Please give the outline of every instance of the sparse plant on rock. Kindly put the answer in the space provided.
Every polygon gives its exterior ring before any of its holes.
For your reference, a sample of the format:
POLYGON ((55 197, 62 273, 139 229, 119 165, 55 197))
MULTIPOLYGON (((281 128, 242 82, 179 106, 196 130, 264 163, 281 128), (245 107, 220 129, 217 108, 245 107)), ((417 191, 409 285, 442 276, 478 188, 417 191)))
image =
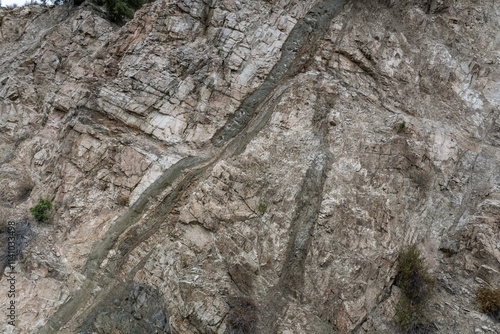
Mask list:
POLYGON ((500 288, 495 288, 497 289, 483 287, 483 288, 479 289, 476 296, 476 299, 479 305, 481 312, 482 312, 497 320, 500 320, 500 288))
POLYGON ((420 252, 413 244, 407 248, 402 250, 400 253, 398 261, 398 280, 399 286, 407 297, 411 300, 417 302, 422 302, 430 297, 434 283, 432 278, 428 272, 420 252))
POLYGON ((398 133, 402 133, 404 132, 406 128, 406 124, 405 121, 402 121, 398 126, 397 131, 398 133))
POLYGON ((432 332, 432 327, 429 322, 428 317, 428 302, 433 293, 434 280, 428 272, 420 252, 414 245, 401 250, 398 260, 398 273, 396 279, 396 285, 400 287, 402 293, 401 298, 396 308, 396 322, 404 332, 409 334, 426 333, 432 332))
POLYGON ((39 198, 38 203, 34 206, 30 208, 30 211, 32 215, 37 221, 44 222, 49 220, 50 218, 50 211, 52 207, 52 203, 50 200, 43 198, 39 198))
POLYGON ((267 204, 265 202, 261 201, 260 201, 257 207, 257 211, 262 215, 267 211, 267 204))
POLYGON ((132 18, 135 11, 141 7, 144 3, 149 2, 146 0, 93 0, 98 6, 104 5, 111 21, 118 23, 122 23, 126 19, 132 18))

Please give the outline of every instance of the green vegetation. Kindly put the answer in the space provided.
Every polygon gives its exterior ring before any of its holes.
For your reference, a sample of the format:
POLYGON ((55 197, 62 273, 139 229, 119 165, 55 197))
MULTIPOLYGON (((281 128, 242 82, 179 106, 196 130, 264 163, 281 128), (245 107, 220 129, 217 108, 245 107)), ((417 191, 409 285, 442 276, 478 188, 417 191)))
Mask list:
MULTIPOLYGON (((135 11, 142 7, 144 3, 150 2, 153 0, 90 0, 98 6, 104 6, 108 15, 108 19, 113 22, 121 24, 127 19, 129 19, 133 17, 135 11)), ((35 5, 39 4, 50 7, 69 4, 71 6, 80 6, 85 0, 38 0, 27 0, 24 6, 35 5)), ((4 7, 12 9, 17 7, 17 4, 4 7)))
POLYGON ((257 211, 262 215, 267 211, 267 204, 265 202, 261 201, 260 201, 257 207, 257 211))
POLYGON ((400 133, 404 132, 406 128, 406 124, 405 121, 402 121, 398 126, 397 132, 400 133))
POLYGON ((398 262, 398 283, 404 294, 412 301, 420 303, 428 299, 432 293, 433 280, 427 271, 420 253, 421 252, 413 245, 401 250, 398 262))
POLYGON ((477 293, 476 298, 482 312, 497 320, 500 320, 500 288, 492 289, 494 288, 486 288, 482 287, 477 293))
POLYGON ((38 203, 34 206, 30 208, 30 211, 33 217, 37 220, 41 222, 49 221, 50 217, 50 211, 52 207, 52 204, 50 200, 42 198, 39 198, 38 203))
POLYGON ((132 18, 135 11, 141 7, 148 0, 93 0, 97 5, 101 6, 105 6, 107 12, 109 16, 109 18, 112 22, 121 23, 126 19, 132 18))
POLYGON ((431 330, 431 326, 428 320, 428 302, 433 293, 434 284, 434 280, 429 274, 419 251, 416 246, 412 245, 401 250, 398 260, 398 272, 395 284, 401 288, 401 298, 396 308, 396 323, 400 326, 404 333, 429 333, 431 330))
POLYGON ((402 296, 396 307, 396 322, 399 326, 403 333, 410 334, 422 334, 430 332, 430 326, 428 322, 428 311, 424 304, 415 303, 402 296))

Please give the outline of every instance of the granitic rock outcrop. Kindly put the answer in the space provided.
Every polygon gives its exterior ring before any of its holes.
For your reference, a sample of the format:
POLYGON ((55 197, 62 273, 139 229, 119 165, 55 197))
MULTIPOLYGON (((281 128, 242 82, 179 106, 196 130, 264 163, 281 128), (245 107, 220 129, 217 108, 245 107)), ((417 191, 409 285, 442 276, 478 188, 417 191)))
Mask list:
MULTIPOLYGON (((390 1, 320 0, 160 0, 144 5, 125 26, 108 23, 101 8, 87 2, 79 6, 0 8, 0 224, 25 218, 40 196, 54 202, 50 223, 31 223, 32 236, 16 266, 16 328, 0 321, 2 333, 231 333, 238 329, 258 333, 399 333, 394 312, 401 294, 396 282, 398 250, 415 243, 436 281, 430 304, 430 328, 437 333, 500 333, 499 322, 481 312, 474 295, 479 288, 500 286, 500 5, 497 1, 449 0, 390 1)), ((0 306, 11 302, 2 283, 0 287, 0 306)))

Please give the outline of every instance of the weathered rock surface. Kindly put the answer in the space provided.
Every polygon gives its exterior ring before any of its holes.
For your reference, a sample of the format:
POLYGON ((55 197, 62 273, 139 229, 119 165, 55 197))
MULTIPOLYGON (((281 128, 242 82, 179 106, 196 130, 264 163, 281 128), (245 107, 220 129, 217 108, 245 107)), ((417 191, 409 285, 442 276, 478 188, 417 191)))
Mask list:
MULTIPOLYGON (((225 333, 231 319, 231 300, 242 296, 257 306, 257 333, 398 333, 393 317, 400 290, 394 285, 398 250, 416 242, 437 282, 431 304, 433 325, 438 333, 500 333, 500 324, 479 311, 474 292, 481 286, 499 287, 500 279, 500 6, 497 1, 453 0, 391 1, 303 0, 160 0, 144 6, 126 26, 118 27, 105 20, 99 9, 87 3, 73 9, 33 6, 9 10, 0 7, 0 223, 25 217, 40 195, 54 201, 53 218, 49 224, 32 223, 33 237, 17 265, 17 328, 0 321, 1 333, 225 333)), ((8 306, 7 285, 0 284, 0 306, 8 306)))

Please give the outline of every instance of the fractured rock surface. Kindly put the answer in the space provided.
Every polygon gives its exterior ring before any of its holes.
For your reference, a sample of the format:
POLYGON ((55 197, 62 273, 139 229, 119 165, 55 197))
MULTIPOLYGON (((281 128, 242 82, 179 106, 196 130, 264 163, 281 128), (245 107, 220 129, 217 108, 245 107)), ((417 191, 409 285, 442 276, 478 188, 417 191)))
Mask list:
MULTIPOLYGON (((31 223, 34 236, 17 263, 17 327, 0 323, 1 333, 230 333, 247 315, 256 333, 399 333, 393 319, 400 292, 395 283, 397 254, 402 246, 416 243, 437 283, 431 302, 433 328, 440 333, 500 333, 500 324, 480 311, 474 297, 479 286, 499 287, 500 275, 500 3, 493 1, 457 0, 402 1, 292 0, 158 0, 137 11, 133 19, 119 28, 104 19, 101 10, 87 2, 76 8, 30 6, 11 10, 0 8, 0 223, 23 219, 39 197, 51 198, 54 207, 49 224, 31 223)), ((0 305, 8 305, 7 293, 0 292, 0 305)))

